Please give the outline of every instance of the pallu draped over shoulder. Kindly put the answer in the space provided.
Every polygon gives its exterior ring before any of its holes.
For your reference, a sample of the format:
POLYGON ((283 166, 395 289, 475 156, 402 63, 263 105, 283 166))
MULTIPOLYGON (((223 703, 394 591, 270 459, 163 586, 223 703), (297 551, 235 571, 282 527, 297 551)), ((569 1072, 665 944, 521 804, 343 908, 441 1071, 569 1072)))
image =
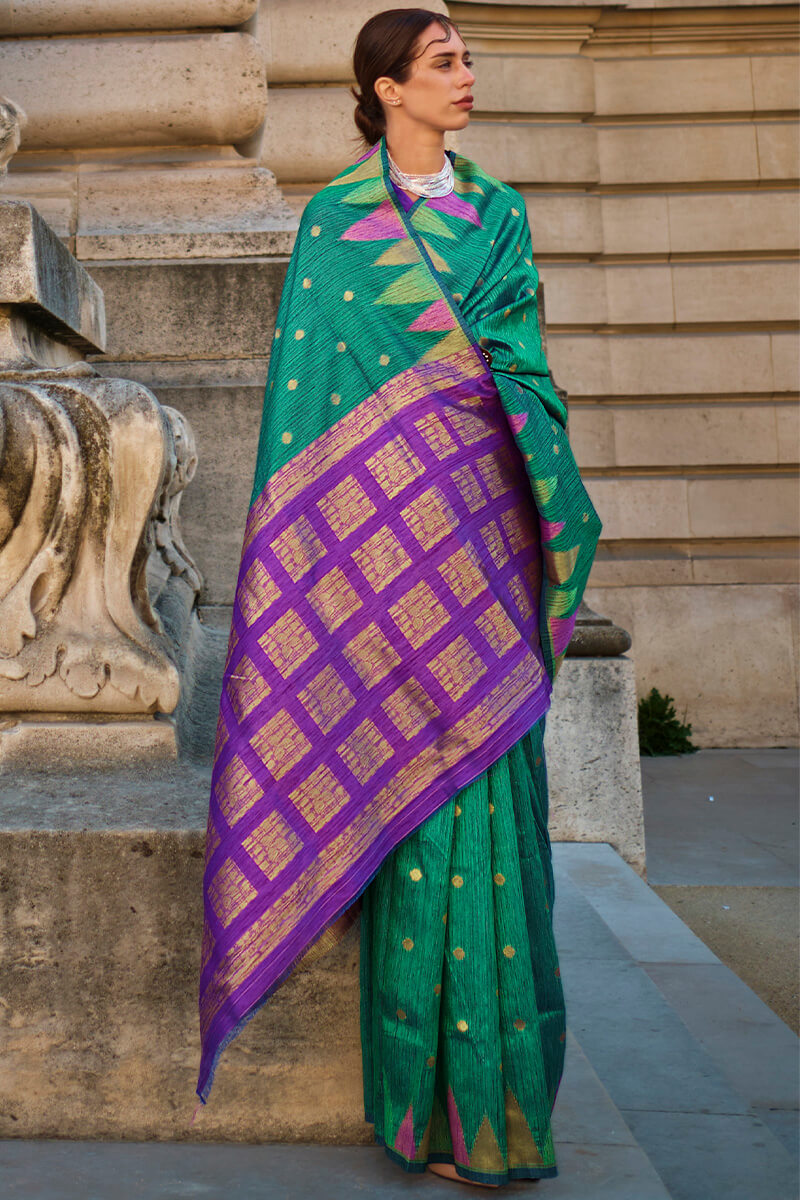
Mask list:
POLYGON ((311 947, 331 938, 330 926, 353 905, 401 842, 512 749, 544 717, 602 528, 578 473, 565 431, 566 413, 549 376, 537 316, 537 278, 523 198, 468 159, 451 151, 456 186, 449 196, 403 205, 390 182, 384 138, 366 156, 313 196, 303 212, 279 307, 270 359, 251 502, 247 517, 219 710, 207 832, 200 988, 201 1060, 197 1092, 205 1103, 220 1053, 311 947))

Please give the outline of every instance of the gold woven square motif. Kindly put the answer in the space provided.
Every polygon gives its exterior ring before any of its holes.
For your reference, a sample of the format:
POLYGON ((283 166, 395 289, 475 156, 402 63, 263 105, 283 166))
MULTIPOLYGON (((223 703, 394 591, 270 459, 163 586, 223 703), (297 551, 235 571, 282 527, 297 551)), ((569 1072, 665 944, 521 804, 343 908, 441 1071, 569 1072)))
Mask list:
POLYGON ((260 559, 255 559, 246 572, 237 593, 239 606, 245 621, 249 627, 280 595, 280 590, 267 571, 260 559))
POLYGON ((376 512, 376 508, 353 475, 348 475, 316 503, 338 540, 342 540, 376 512))
POLYGON ((462 606, 465 606, 487 588, 487 578, 481 569, 474 551, 471 546, 466 545, 461 547, 440 564, 438 569, 444 580, 462 606))
POLYGON ((475 475, 467 464, 452 472, 452 477, 470 513, 474 514, 487 504, 487 500, 475 475))
POLYGON ((518 554, 525 548, 533 544, 535 536, 533 523, 537 520, 533 510, 524 510, 522 506, 518 505, 501 513, 501 519, 513 553, 518 554))
POLYGON ((450 422, 466 445, 471 445, 492 435, 495 431, 495 427, 492 422, 472 412, 461 410, 451 410, 448 415, 450 422))
POLYGON ((306 516, 302 515, 289 526, 275 539, 269 545, 292 580, 296 582, 318 561, 325 555, 326 550, 306 516))
POLYGON ((493 560, 498 567, 504 566, 509 560, 509 556, 499 528, 496 522, 492 520, 486 525, 482 527, 480 531, 487 548, 493 560))
POLYGON ((424 492, 408 505, 401 510, 401 516, 422 547, 427 550, 439 542, 458 526, 459 521, 440 489, 432 486, 424 492))
POLYGON ((495 654, 501 657, 517 643, 521 640, 520 633, 501 603, 498 600, 476 618, 476 623, 495 654))
POLYGON ((362 601, 343 573, 340 568, 336 567, 321 578, 307 593, 307 599, 329 632, 334 631, 362 606, 362 601))
POLYGON ((294 609, 290 609, 285 613, 259 637, 258 641, 283 678, 288 678, 309 656, 319 645, 311 632, 294 609))
POLYGON ((214 876, 208 889, 208 895, 213 908, 218 918, 225 928, 258 894, 236 864, 231 858, 226 858, 214 876))
POLYGON ((389 608, 389 614, 405 637, 414 649, 422 645, 449 621, 449 613, 438 600, 429 585, 423 580, 407 592, 394 604, 389 608))
POLYGON ((226 682, 226 689, 237 720, 240 724, 272 690, 261 675, 249 657, 245 653, 235 665, 226 682))
POLYGON ((519 574, 515 574, 508 580, 508 586, 517 607, 523 619, 528 620, 533 615, 534 609, 530 594, 526 585, 519 574))
POLYGON ((416 478, 424 472, 424 467, 405 438, 400 435, 388 442, 366 461, 367 466, 379 485, 388 497, 392 498, 416 478))
POLYGON ((492 498, 496 498, 508 492, 513 487, 515 482, 508 456, 504 449, 481 456, 478 460, 477 464, 492 498))
POLYGON ((242 760, 238 755, 234 755, 219 776, 215 785, 215 797, 228 826, 233 826, 252 806, 263 795, 263 791, 242 760))
POLYGON ((279 779, 302 759, 311 748, 311 744, 286 710, 282 709, 259 729, 250 740, 251 745, 275 779, 279 779))
POLYGON ((374 622, 373 622, 348 642, 343 649, 344 655, 368 689, 378 683, 401 661, 399 655, 374 622))
POLYGON ((383 708, 404 738, 411 739, 435 717, 440 714, 440 709, 417 680, 412 677, 403 682, 383 703, 383 708))
POLYGON ((438 459, 442 459, 456 452, 458 447, 443 424, 434 413, 429 413, 414 423, 416 427, 438 459))
POLYGON ((351 553, 353 558, 362 572, 373 591, 378 592, 386 586, 411 564, 411 560, 392 531, 388 526, 384 526, 351 553))
POLYGON ((350 795, 328 766, 321 764, 295 789, 290 794, 290 798, 295 807, 316 833, 350 800, 350 795))
POLYGON ((260 870, 271 880, 277 876, 299 851, 303 845, 301 841, 276 809, 268 817, 252 830, 242 843, 243 847, 260 870))
POLYGON ((457 700, 476 683, 487 670, 486 664, 474 650, 465 637, 459 636, 445 647, 441 652, 429 661, 427 665, 438 682, 453 700, 457 700))
POLYGON ((218 713, 215 737, 215 758, 217 758, 228 739, 228 730, 224 714, 221 708, 218 713))
POLYGON ((355 698, 333 666, 329 663, 299 694, 299 698, 305 709, 320 728, 323 733, 328 733, 355 703, 355 698))
POLYGON ((345 741, 336 749, 340 756, 361 784, 366 783, 379 768, 393 753, 392 748, 371 720, 367 717, 353 731, 345 741))

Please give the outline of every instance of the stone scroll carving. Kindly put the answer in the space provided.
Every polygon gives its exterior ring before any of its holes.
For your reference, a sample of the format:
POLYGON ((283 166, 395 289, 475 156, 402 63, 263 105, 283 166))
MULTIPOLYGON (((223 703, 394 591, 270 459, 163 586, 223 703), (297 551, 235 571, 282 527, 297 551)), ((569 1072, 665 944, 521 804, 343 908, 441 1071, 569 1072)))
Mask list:
POLYGON ((27 121, 26 114, 19 106, 4 98, 0 97, 0 180, 7 172, 7 164, 16 152, 20 145, 21 131, 27 121))
POLYGON ((155 396, 139 383, 100 377, 86 362, 62 370, 0 374, 0 711, 108 712, 129 713, 172 712, 178 702, 180 681, 172 647, 148 592, 148 557, 157 556, 162 570, 181 577, 196 595, 202 580, 180 537, 178 514, 181 492, 194 473, 197 459, 191 428, 178 411, 160 405, 155 396))

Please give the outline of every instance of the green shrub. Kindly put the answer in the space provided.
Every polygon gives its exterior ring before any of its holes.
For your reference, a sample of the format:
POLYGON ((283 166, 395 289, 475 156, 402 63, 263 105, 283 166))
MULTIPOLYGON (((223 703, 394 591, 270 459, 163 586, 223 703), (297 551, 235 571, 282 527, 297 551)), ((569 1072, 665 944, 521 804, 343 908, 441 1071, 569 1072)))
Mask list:
POLYGON ((676 755, 696 752, 698 748, 690 740, 692 725, 680 723, 675 711, 673 698, 668 695, 662 695, 656 688, 652 688, 649 694, 638 701, 638 725, 640 754, 644 756, 676 755))

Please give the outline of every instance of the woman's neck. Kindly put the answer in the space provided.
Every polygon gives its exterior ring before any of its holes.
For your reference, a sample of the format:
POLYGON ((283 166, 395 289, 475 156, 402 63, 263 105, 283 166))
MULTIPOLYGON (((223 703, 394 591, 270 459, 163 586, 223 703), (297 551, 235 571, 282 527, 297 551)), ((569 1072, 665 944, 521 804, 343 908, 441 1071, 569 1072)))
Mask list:
POLYGON ((390 156, 401 171, 409 175, 420 175, 433 174, 441 171, 444 164, 444 136, 443 132, 427 128, 409 127, 405 128, 399 127, 392 128, 393 121, 386 132, 386 143, 390 156))

